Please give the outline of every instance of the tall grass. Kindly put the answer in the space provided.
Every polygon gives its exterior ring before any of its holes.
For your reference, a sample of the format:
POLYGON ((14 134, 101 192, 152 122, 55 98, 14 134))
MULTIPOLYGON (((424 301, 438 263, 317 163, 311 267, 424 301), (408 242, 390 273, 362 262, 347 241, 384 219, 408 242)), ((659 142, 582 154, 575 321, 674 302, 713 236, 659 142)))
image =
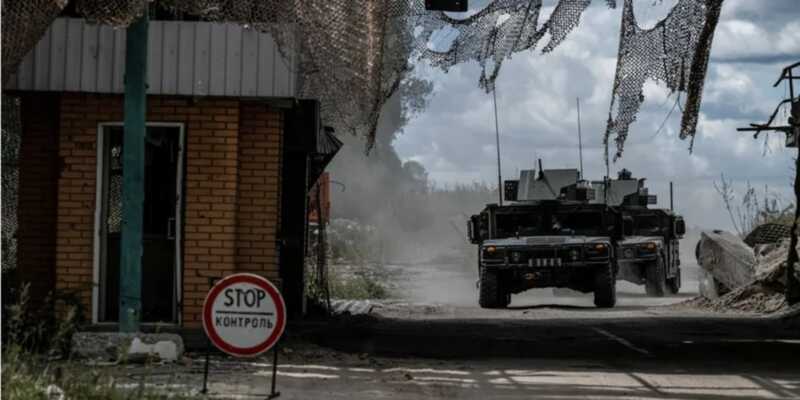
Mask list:
POLYGON ((82 324, 82 309, 78 300, 70 294, 52 294, 45 300, 35 305, 31 301, 28 285, 23 285, 10 302, 3 305, 2 366, 2 400, 107 399, 116 400, 182 398, 178 395, 157 392, 147 387, 143 382, 135 388, 120 389, 115 378, 103 370, 89 367, 69 359, 71 338, 82 324))

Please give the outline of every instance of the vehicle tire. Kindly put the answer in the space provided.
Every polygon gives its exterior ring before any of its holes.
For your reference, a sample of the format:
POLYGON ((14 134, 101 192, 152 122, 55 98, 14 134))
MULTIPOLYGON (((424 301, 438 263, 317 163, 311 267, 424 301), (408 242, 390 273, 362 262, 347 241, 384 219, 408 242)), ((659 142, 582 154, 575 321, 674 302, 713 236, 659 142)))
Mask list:
POLYGON ((667 279, 667 287, 669 294, 674 295, 678 294, 680 290, 681 284, 681 272, 680 268, 678 268, 676 276, 672 278, 667 279))
POLYGON ((479 292, 479 304, 481 308, 490 308, 488 309, 502 308, 506 307, 510 302, 510 295, 503 292, 500 283, 500 275, 498 271, 489 270, 485 269, 481 269, 480 273, 479 292))
POLYGON ((616 302, 616 280, 613 266, 610 262, 607 266, 600 267, 595 273, 594 298, 594 304, 600 308, 611 308, 615 306, 616 302))
POLYGON ((663 297, 667 289, 666 286, 666 276, 665 265, 662 257, 658 257, 657 260, 646 267, 645 275, 646 279, 645 286, 647 296, 659 297, 663 297))

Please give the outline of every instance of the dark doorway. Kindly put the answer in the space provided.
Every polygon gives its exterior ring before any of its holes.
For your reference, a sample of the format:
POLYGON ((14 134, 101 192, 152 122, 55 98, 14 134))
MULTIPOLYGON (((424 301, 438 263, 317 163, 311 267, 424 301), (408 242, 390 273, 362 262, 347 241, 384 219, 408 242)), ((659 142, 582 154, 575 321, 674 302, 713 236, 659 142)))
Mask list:
MULTIPOLYGON (((178 302, 180 241, 179 233, 181 172, 181 128, 177 126, 148 126, 145 155, 145 191, 143 233, 142 286, 142 322, 178 322, 178 302)), ((120 259, 122 196, 122 181, 123 177, 122 158, 123 131, 121 126, 111 125, 102 127, 102 206, 100 212, 100 306, 99 321, 104 322, 118 321, 119 303, 119 271, 120 259)))

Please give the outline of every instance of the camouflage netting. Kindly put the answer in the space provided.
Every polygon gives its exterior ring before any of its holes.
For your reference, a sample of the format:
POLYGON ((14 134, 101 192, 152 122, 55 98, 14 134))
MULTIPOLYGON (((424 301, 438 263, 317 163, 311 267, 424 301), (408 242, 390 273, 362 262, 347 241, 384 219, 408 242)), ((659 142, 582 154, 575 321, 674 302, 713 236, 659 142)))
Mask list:
MULTIPOLYGON (((534 48, 544 36, 550 36, 542 52, 550 52, 576 27, 592 0, 560 0, 546 22, 539 23, 542 0, 492 0, 481 10, 461 20, 444 13, 424 11, 424 0, 379 0, 367 1, 333 0, 158 0, 159 5, 209 20, 238 22, 273 34, 282 51, 299 54, 300 96, 321 99, 325 120, 341 132, 349 132, 373 138, 381 106, 396 90, 409 70, 411 57, 424 59, 443 69, 467 61, 477 61, 483 69, 479 84, 487 91, 492 91, 502 63, 514 53, 534 48), (435 48, 434 43, 443 33, 455 38, 446 49, 435 48)), ((722 0, 680 0, 669 15, 652 29, 644 30, 637 26, 633 12, 633 0, 625 0, 619 55, 612 107, 618 111, 615 118, 610 117, 606 137, 616 135, 619 152, 642 101, 642 87, 648 78, 665 82, 670 90, 688 94, 680 137, 693 136, 710 46, 722 0)), ((3 0, 3 80, 33 46, 68 0, 3 0)), ((74 0, 77 11, 91 20, 116 26, 126 26, 142 13, 147 0, 74 0)), ((616 7, 616 0, 605 0, 608 7, 616 7)))
POLYGON ((19 100, 14 97, 3 95, 2 100, 2 239, 2 272, 12 270, 16 265, 17 246, 16 235, 17 231, 18 187, 19 178, 18 159, 20 143, 19 100))
POLYGON ((698 120, 701 97, 714 33, 718 20, 723 0, 679 0, 667 16, 650 29, 642 29, 637 24, 633 9, 633 0, 625 0, 615 81, 605 140, 614 134, 617 147, 616 158, 621 155, 630 126, 634 121, 644 99, 643 88, 646 81, 651 79, 665 83, 672 92, 687 93, 681 125, 680 138, 693 137, 698 120))

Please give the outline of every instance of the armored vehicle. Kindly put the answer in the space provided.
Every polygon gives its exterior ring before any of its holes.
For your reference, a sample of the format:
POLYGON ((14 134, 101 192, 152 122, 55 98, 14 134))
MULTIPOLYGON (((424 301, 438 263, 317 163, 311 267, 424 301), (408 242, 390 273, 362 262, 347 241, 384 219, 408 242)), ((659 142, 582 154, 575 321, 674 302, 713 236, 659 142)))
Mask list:
POLYGON ((616 180, 610 180, 598 188, 598 200, 602 197, 604 203, 618 208, 632 229, 625 237, 617 242, 617 261, 619 265, 618 279, 645 285, 646 295, 660 297, 668 293, 675 294, 680 290, 681 280, 679 241, 685 233, 685 223, 682 217, 667 209, 651 209, 647 207, 657 202, 656 196, 648 194, 648 190, 644 184, 645 180, 633 178, 630 172, 623 169, 616 180), (608 194, 602 193, 607 188, 608 194))
POLYGON ((616 302, 615 280, 617 271, 616 254, 617 243, 623 236, 623 217, 618 210, 605 204, 591 203, 593 189, 585 182, 578 181, 578 170, 543 170, 538 175, 533 171, 522 171, 519 181, 505 181, 505 198, 513 204, 502 206, 490 203, 480 214, 472 216, 468 224, 469 240, 478 245, 479 273, 479 305, 484 308, 504 308, 510 303, 510 295, 533 288, 562 287, 584 292, 594 292, 594 304, 599 307, 613 307, 616 302))

